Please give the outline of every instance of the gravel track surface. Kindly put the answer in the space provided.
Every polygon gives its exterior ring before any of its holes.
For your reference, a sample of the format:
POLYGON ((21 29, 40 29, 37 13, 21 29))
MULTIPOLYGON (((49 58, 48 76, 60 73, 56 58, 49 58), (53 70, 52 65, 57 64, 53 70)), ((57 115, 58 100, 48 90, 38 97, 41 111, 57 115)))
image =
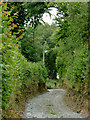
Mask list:
POLYGON ((74 112, 68 107, 66 105, 64 101, 63 102, 63 97, 66 91, 62 89, 48 89, 49 92, 45 93, 34 98, 29 100, 26 104, 24 115, 24 118, 85 118, 82 115, 74 112))

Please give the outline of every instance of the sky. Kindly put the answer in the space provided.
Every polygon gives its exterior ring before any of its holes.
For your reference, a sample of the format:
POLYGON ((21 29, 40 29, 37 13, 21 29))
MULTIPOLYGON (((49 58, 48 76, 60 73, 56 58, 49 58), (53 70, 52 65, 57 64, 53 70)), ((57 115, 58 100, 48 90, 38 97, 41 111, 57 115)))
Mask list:
MULTIPOLYGON (((57 13, 57 9, 53 7, 50 8, 50 11, 51 15, 52 13, 51 18, 48 13, 44 13, 43 16, 43 21, 49 24, 50 25, 54 22, 56 21, 52 19, 56 18, 55 17, 57 13)), ((40 21, 41 23, 43 22, 41 21, 40 21)), ((28 24, 30 23, 29 21, 28 24)), ((25 24, 24 26, 26 26, 25 24)))
POLYGON ((44 13, 43 17, 43 21, 46 22, 51 25, 53 21, 54 22, 56 21, 52 20, 55 18, 57 11, 57 9, 53 7, 52 6, 50 13, 52 14, 51 17, 51 19, 48 13, 44 13))

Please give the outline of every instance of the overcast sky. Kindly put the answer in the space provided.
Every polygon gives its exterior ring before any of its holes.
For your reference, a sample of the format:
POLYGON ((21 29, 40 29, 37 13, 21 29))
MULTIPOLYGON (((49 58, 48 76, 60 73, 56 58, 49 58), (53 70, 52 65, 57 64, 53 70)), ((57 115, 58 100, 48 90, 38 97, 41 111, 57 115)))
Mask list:
POLYGON ((50 13, 52 14, 51 17, 51 19, 48 13, 44 13, 43 18, 44 22, 46 22, 51 25, 53 21, 54 22, 53 18, 54 19, 55 18, 57 11, 57 9, 53 7, 52 6, 50 13))
MULTIPOLYGON (((57 9, 53 7, 51 8, 50 9, 50 10, 51 15, 52 13, 51 18, 48 13, 44 13, 43 17, 43 21, 51 25, 51 24, 56 21, 52 20, 54 19, 57 13, 57 9)), ((30 22, 29 20, 28 25, 30 22)), ((27 24, 23 25, 26 26, 26 25, 27 24)), ((41 21, 41 23, 42 23, 42 22, 41 21)))

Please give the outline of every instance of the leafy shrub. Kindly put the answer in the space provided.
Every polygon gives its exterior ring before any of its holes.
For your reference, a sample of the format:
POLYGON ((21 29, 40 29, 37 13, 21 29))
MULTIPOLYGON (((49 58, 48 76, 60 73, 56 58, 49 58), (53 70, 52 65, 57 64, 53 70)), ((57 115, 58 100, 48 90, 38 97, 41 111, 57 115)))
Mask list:
POLYGON ((23 35, 23 34, 17 38, 15 34, 19 34, 19 32, 12 35, 12 34, 11 30, 15 28, 14 27, 18 26, 16 25, 13 22, 12 24, 13 18, 13 16, 10 16, 10 14, 12 10, 12 8, 11 7, 11 11, 7 11, 7 3, 3 3, 2 11, 2 30, 3 28, 2 37, 2 45, 3 43, 2 49, 3 55, 2 59, 3 63, 2 68, 2 107, 3 111, 2 115, 5 117, 13 117, 14 115, 14 108, 16 107, 15 104, 15 100, 17 96, 17 94, 20 95, 21 93, 20 89, 26 89, 34 84, 34 88, 37 87, 39 82, 45 82, 47 77, 47 72, 45 67, 42 62, 36 63, 27 62, 27 60, 20 52, 20 48, 19 50, 20 45, 20 41, 18 40, 22 39, 23 35), (8 113, 8 111, 12 111, 8 113))
POLYGON ((57 17, 58 28, 56 38, 58 42, 57 44, 59 49, 56 58, 56 67, 59 74, 59 79, 61 84, 64 85, 65 82, 67 88, 71 88, 74 89, 74 90, 86 95, 88 92, 88 55, 88 36, 89 38, 88 29, 89 31, 88 24, 88 4, 86 3, 57 3, 58 12, 57 15, 61 15, 63 13, 63 17, 57 17), (60 11, 64 11, 62 12, 60 11))

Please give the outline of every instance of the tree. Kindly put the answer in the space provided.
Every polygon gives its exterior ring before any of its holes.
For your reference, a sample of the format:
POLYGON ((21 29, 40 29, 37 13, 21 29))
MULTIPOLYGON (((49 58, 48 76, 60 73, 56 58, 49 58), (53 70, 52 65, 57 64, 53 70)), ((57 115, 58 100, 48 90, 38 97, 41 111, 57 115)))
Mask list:
POLYGON ((37 23, 40 23, 40 21, 44 21, 42 19, 43 14, 46 12, 50 13, 49 12, 48 7, 46 2, 31 2, 27 3, 27 2, 23 4, 26 9, 27 14, 26 19, 25 23, 26 22, 27 25, 29 21, 30 26, 34 28, 37 28, 35 27, 39 24, 37 23))
POLYGON ((88 89, 87 82, 87 69, 88 55, 87 57, 88 51, 88 42, 87 44, 88 38, 88 8, 87 3, 57 3, 57 7, 59 4, 58 10, 59 8, 61 12, 58 12, 61 14, 62 12, 63 16, 59 19, 59 18, 56 19, 58 23, 58 31, 57 33, 58 37, 59 50, 56 59, 56 65, 58 73, 59 73, 60 80, 61 82, 63 78, 69 87, 70 88, 72 88, 77 91, 87 93, 87 87, 88 89), (68 13, 68 16, 66 13, 66 16, 64 12, 68 13), (62 19, 63 17, 63 21, 62 23, 62 19), (66 26, 68 27, 65 27, 66 26))
POLYGON ((46 43, 45 48, 45 49, 49 50, 50 48, 55 46, 56 42, 55 44, 55 40, 50 38, 53 32, 56 28, 56 27, 53 23, 53 25, 46 24, 42 25, 44 24, 40 24, 36 27, 38 28, 33 29, 32 27, 28 27, 26 30, 24 37, 21 42, 21 46, 22 54, 30 61, 36 62, 38 61, 42 61, 43 55, 42 57, 43 53, 43 46, 44 42, 46 43))

